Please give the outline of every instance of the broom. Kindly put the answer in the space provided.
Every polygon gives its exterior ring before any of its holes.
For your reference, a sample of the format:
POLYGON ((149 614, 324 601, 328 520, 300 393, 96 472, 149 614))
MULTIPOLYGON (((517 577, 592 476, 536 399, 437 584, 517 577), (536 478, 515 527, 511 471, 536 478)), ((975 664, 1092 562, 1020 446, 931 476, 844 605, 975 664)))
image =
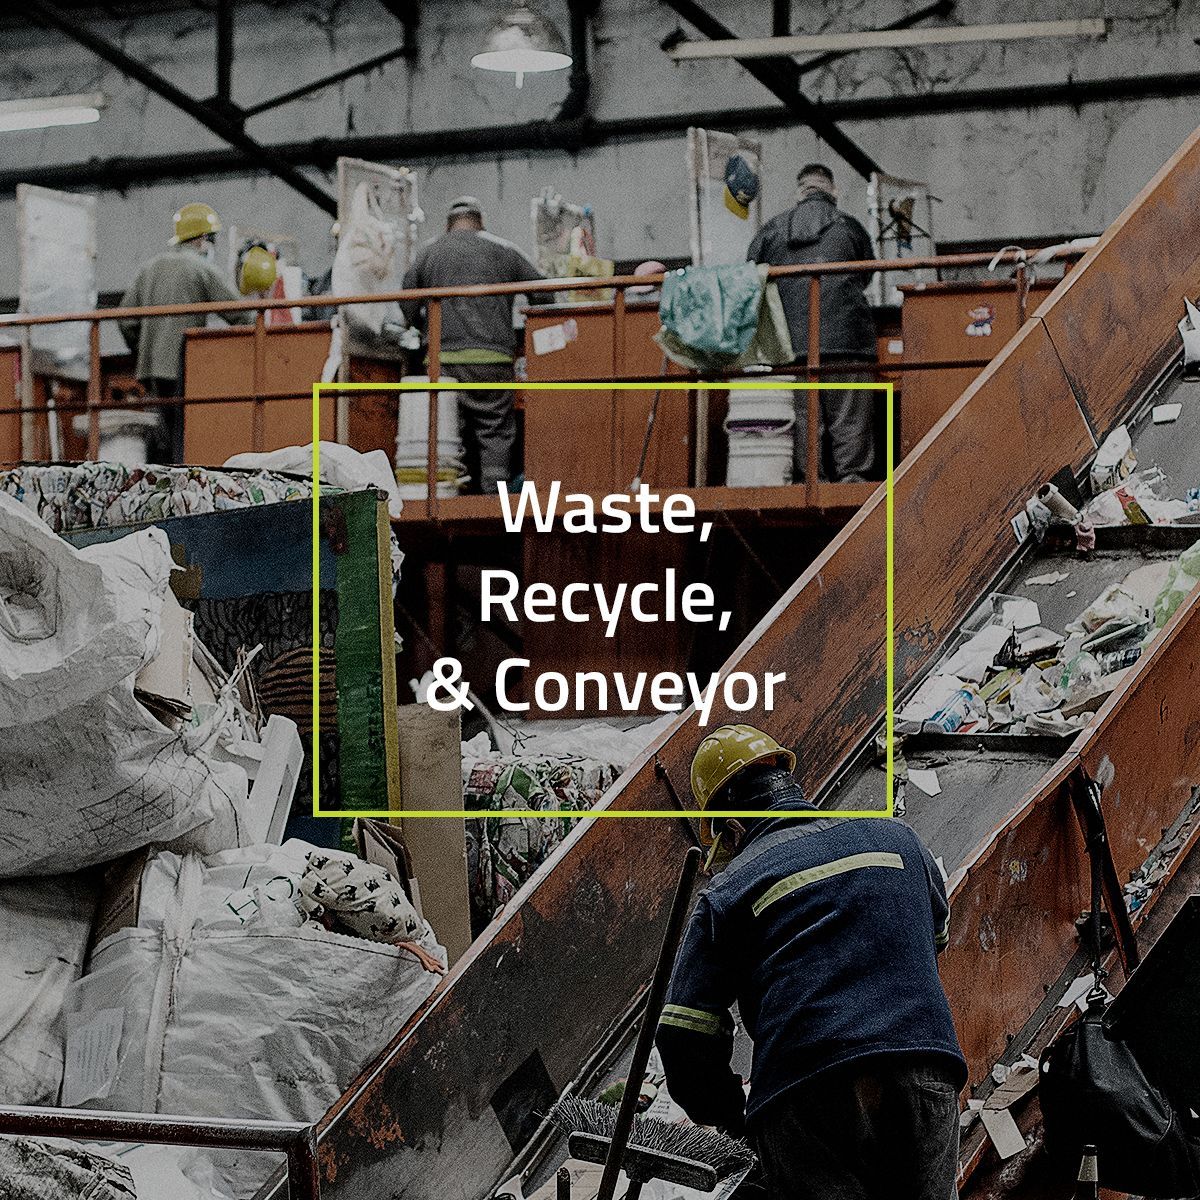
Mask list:
MULTIPOLYGON (((636 1115, 623 1156, 623 1166, 631 1185, 626 1200, 636 1200, 643 1184, 653 1178, 708 1192, 734 1173, 747 1171, 753 1164, 755 1158, 747 1143, 712 1129, 674 1124, 636 1115)), ((611 1148, 619 1114, 615 1106, 599 1101, 564 1096, 549 1113, 551 1122, 568 1136, 570 1154, 581 1161, 604 1163, 611 1148)))
POLYGON ((555 1126, 567 1133, 570 1154, 585 1161, 605 1164, 596 1200, 612 1200, 623 1164, 630 1183, 625 1200, 637 1200, 645 1183, 655 1178, 709 1192, 723 1179, 739 1169, 744 1174, 753 1163, 753 1154, 745 1143, 711 1130, 674 1125, 655 1119, 636 1116, 635 1109, 677 950, 701 857, 699 848, 688 849, 674 896, 629 1069, 628 1081, 618 1110, 605 1103, 563 1096, 548 1115, 555 1126))

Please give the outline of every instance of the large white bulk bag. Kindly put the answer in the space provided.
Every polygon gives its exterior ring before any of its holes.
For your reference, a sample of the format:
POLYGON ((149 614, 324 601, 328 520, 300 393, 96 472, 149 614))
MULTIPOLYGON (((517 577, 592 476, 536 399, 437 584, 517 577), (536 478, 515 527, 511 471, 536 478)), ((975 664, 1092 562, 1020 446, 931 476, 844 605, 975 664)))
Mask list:
POLYGON ((67 872, 105 861, 148 844, 172 840, 220 816, 233 825, 233 808, 246 802, 246 772, 234 763, 210 761, 208 754, 227 722, 228 712, 219 708, 202 726, 171 730, 134 698, 134 675, 158 651, 162 612, 172 565, 167 536, 155 527, 76 551, 21 504, 0 493, 0 822, 0 877, 67 872))
MULTIPOLYGON (((171 1114, 311 1121, 320 1118, 430 993, 440 979, 402 948, 329 932, 315 921, 304 921, 295 903, 309 845, 291 839, 282 846, 249 847, 209 856, 158 852, 143 871, 138 926, 117 932, 99 944, 71 1002, 70 1038, 90 1023, 120 1029, 112 1076, 81 1104, 89 1107, 171 1114)), ((249 1194, 271 1169, 261 1154, 201 1155, 218 1164, 221 1183, 232 1194, 249 1194)), ((426 922, 418 942, 445 964, 445 953, 426 922)), ((63 1102, 72 1099, 73 1082, 67 1079, 63 1102)))
POLYGON ((64 1034, 60 1015, 72 986, 82 973, 96 902, 96 887, 79 875, 0 882, 0 1105, 56 1105, 63 1069, 64 1034))

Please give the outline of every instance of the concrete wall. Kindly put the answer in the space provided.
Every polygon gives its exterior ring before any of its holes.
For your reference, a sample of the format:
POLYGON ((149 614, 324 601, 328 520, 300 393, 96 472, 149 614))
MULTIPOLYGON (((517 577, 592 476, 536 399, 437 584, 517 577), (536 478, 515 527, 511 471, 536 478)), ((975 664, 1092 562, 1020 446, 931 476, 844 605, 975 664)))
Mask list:
MULTIPOLYGON (((992 236, 1010 239, 1097 231, 1114 217, 1196 124, 1194 97, 1097 104, 845 123, 845 130, 894 174, 929 180, 940 197, 934 233, 942 240, 992 236)), ((399 62, 251 121, 247 129, 265 142, 359 134, 438 130, 530 121, 553 115, 566 92, 565 74, 527 77, 524 89, 467 65, 502 0, 422 0, 419 63, 399 62)), ((450 198, 467 191, 483 199, 495 231, 528 245, 530 197, 547 186, 596 206, 601 253, 623 259, 687 254, 684 143, 681 136, 598 147, 582 153, 540 152, 471 160, 414 162, 432 230, 450 198)), ((1116 19, 1108 41, 1062 40, 855 55, 805 79, 813 97, 881 96, 1195 70, 1198 0, 1107 0, 1099 11, 1116 19)), ((220 147, 219 139, 55 32, 9 24, 0 37, 0 98, 101 89, 112 99, 99 124, 71 129, 0 134, 5 168, 220 147)), ((772 104, 773 98, 733 62, 672 64, 658 44, 680 22, 656 0, 603 0, 594 46, 593 107, 598 119, 772 104)), ((304 246, 302 261, 314 273, 329 264, 329 218, 275 179, 262 173, 192 182, 154 183, 100 196, 100 289, 124 287, 137 263, 165 242, 173 209, 192 198, 208 200, 231 222, 295 234, 304 246)), ((375 0, 310 0, 301 4, 238 4, 234 95, 249 104, 399 44, 401 28, 375 0)), ((90 11, 80 18, 199 97, 215 90, 211 17, 180 8, 122 23, 90 11)), ((807 128, 766 131, 766 211, 788 205, 797 165, 822 156, 837 169, 846 207, 865 215, 865 186, 820 147, 807 128)), ((869 28, 895 19, 917 4, 883 0, 826 0, 795 6, 797 33, 869 28)), ((1065 0, 959 0, 956 20, 968 24, 1090 16, 1065 0)), ((767 1, 707 0, 707 7, 741 35, 768 33, 767 1)), ((0 296, 16 295, 14 206, 0 196, 0 296)), ((565 0, 541 0, 542 10, 567 31, 565 0)))

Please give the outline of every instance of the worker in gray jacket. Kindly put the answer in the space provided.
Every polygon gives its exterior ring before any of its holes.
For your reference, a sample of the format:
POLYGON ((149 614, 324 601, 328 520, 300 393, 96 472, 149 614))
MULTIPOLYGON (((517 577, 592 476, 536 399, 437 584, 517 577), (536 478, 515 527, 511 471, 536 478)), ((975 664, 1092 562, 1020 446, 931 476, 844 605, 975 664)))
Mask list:
MULTIPOLYGON (((175 213, 172 248, 144 264, 120 302, 123 307, 191 304, 242 299, 214 267, 215 235, 222 229, 217 213, 205 203, 189 203, 175 213)), ((135 374, 150 397, 177 398, 182 392, 185 329, 206 324, 204 315, 186 314, 119 321, 119 328, 136 359, 135 374)), ((169 405, 160 410, 163 428, 154 456, 164 462, 180 462, 183 457, 183 412, 179 406, 169 405)), ((253 312, 230 312, 222 315, 231 323, 247 323, 253 320, 253 312)))
MULTIPOLYGON (((797 200, 792 209, 769 220, 753 239, 747 253, 748 260, 773 266, 868 259, 875 257, 871 239, 861 223, 839 209, 832 172, 824 164, 807 164, 799 174, 797 200)), ((873 380, 877 349, 875 327, 864 291, 874 272, 822 276, 820 290, 820 352, 822 365, 844 364, 847 369, 820 376, 827 382, 865 382, 873 380)), ((875 392, 864 390, 828 390, 820 393, 823 434, 820 458, 823 474, 835 482, 862 482, 876 476, 875 392)), ((778 279, 778 287, 797 361, 804 361, 808 351, 809 279, 803 276, 778 279)), ((797 391, 793 479, 799 481, 805 478, 807 454, 807 394, 797 391)))
MULTIPOLYGON (((514 245, 485 231, 483 212, 478 200, 465 195, 454 201, 448 213, 446 233, 422 248, 405 276, 404 288, 448 287, 541 280, 543 275, 514 245)), ((513 295, 450 298, 442 301, 440 373, 462 383, 513 383, 516 340, 513 324, 513 295)), ((515 481, 522 472, 515 455, 517 430, 512 387, 463 390, 459 397, 460 422, 468 463, 484 494, 496 493, 500 481, 515 481)), ((414 326, 424 320, 424 303, 415 299, 401 304, 405 319, 414 326)), ((533 295, 530 302, 553 299, 551 295, 533 295)))

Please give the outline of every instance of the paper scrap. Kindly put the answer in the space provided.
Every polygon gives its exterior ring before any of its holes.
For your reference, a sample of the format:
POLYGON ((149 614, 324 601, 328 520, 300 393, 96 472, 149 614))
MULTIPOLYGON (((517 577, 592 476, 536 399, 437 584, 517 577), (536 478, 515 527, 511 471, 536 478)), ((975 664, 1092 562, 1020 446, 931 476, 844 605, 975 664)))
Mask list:
POLYGON ((980 1112, 981 1120, 1000 1158, 1006 1160, 1025 1150, 1026 1146, 1025 1140, 1008 1109, 992 1109, 985 1106, 980 1112))
POLYGON ((540 356, 565 349, 567 345, 566 331, 564 325, 556 324, 535 329, 532 334, 532 341, 534 353, 540 356))
POLYGON ((930 769, 918 769, 910 766, 908 772, 908 781, 929 796, 938 796, 941 792, 941 787, 936 770, 930 769))
POLYGON ((1026 512, 1022 511, 1011 519, 1010 524, 1017 542, 1022 545, 1028 538, 1031 530, 1031 522, 1026 512))
MULTIPOLYGON (((1057 1008, 1067 1008, 1074 1004, 1083 1013, 1087 1011, 1087 997, 1093 988, 1095 980, 1093 974, 1087 973, 1073 981, 1062 998, 1058 1001, 1057 1008)), ((1105 996, 1107 1000, 1112 998, 1105 988, 1105 996)))
POLYGON ((62 1091, 63 1107, 76 1107, 90 1100, 108 1097, 116 1075, 125 1008, 100 1009, 89 1016, 78 1014, 69 1017, 62 1091))
POLYGON ((534 330, 532 336, 534 354, 541 355, 565 349, 568 344, 576 340, 578 336, 577 322, 572 318, 564 322, 534 330))
POLYGON ((1182 407, 1182 403, 1168 403, 1155 406, 1152 411, 1152 421, 1156 424, 1171 423, 1179 417, 1182 407))
POLYGON ((1057 1007, 1062 1008, 1067 1008, 1074 1004, 1080 996, 1085 996, 1091 988, 1094 982, 1094 975, 1089 973, 1075 979, 1058 1002, 1057 1007))
POLYGON ((1005 602, 1002 606, 1000 616, 1000 624, 1006 627, 1021 630, 1041 625, 1039 606, 1035 601, 1024 598, 1017 598, 1005 602))
POLYGON ((1027 585, 1042 586, 1053 586, 1069 577, 1067 572, 1051 572, 1033 577, 1025 581, 1027 585))

